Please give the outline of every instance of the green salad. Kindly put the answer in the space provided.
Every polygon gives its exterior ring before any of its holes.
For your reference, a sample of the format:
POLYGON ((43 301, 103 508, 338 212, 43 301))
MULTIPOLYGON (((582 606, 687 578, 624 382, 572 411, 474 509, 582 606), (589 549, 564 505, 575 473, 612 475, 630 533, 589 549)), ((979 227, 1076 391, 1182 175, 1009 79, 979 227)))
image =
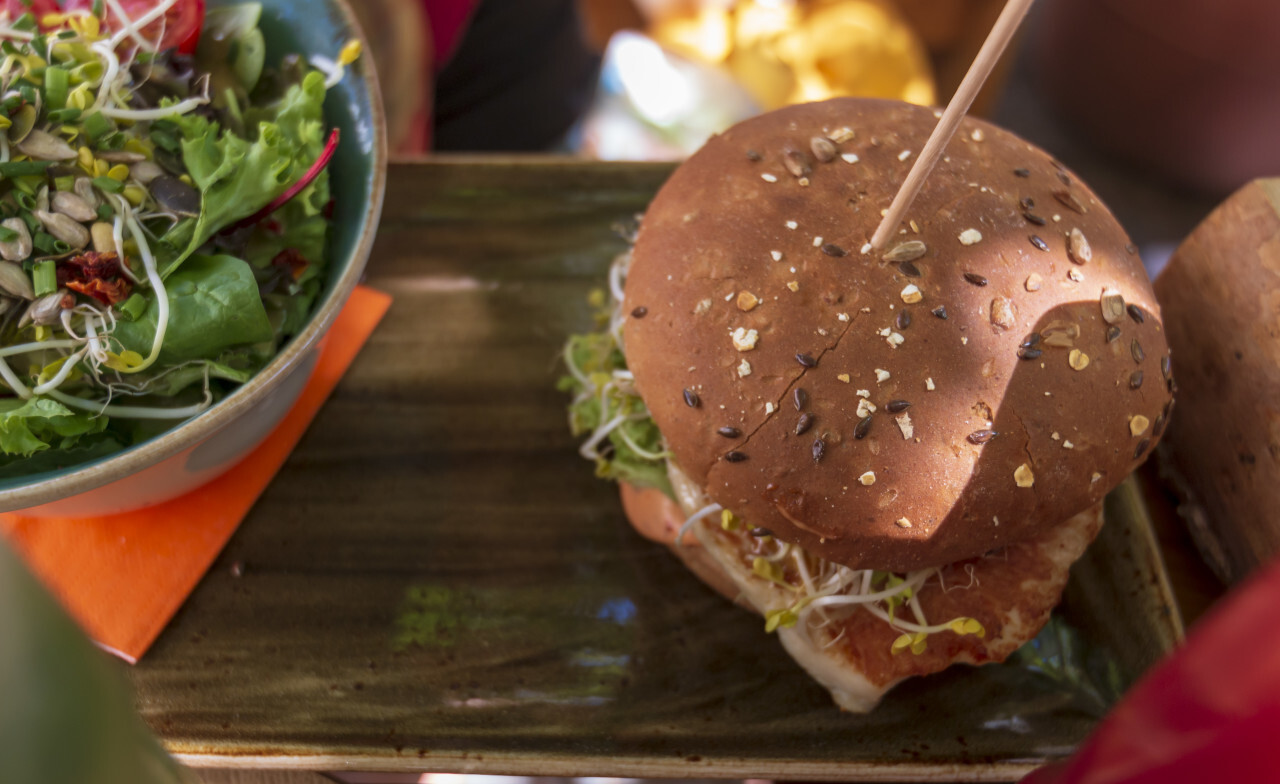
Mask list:
POLYGON ((331 193, 325 166, 338 140, 322 120, 322 101, 360 50, 354 41, 331 59, 286 56, 278 68, 264 69, 264 39, 257 26, 262 8, 254 3, 211 9, 177 46, 166 47, 164 23, 183 3, 100 1, 0 18, 0 476, 14 476, 81 463, 128 447, 203 411, 263 367, 304 324, 323 285, 331 193))

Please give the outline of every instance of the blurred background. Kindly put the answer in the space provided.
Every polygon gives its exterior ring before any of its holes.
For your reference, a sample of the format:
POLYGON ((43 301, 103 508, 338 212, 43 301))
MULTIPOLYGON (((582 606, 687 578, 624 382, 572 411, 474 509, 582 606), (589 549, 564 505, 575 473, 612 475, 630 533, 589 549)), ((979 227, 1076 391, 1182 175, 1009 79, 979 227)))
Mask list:
MULTIPOLYGON (((869 95, 943 106, 954 91, 1002 7, 1002 0, 366 0, 356 5, 373 37, 390 111, 393 147, 402 157, 431 153, 542 151, 616 160, 677 160, 696 150, 710 134, 762 110, 839 95, 869 95)), ((1137 240, 1154 274, 1172 249, 1223 197, 1252 178, 1280 171, 1280 6, 1271 0, 1041 0, 971 110, 1043 146, 1092 184, 1137 240)))
MULTIPOLYGON (((392 147, 398 155, 544 153, 613 160, 679 160, 697 149, 710 135, 763 110, 839 95, 867 95, 943 106, 951 96, 1003 5, 1003 0, 358 0, 352 3, 364 23, 383 83, 392 147)), ((1041 145, 1090 183, 1128 228, 1154 275, 1171 251, 1222 198, 1254 177, 1280 174, 1280 3, 1267 0, 1041 0, 971 110, 1041 145)), ((12 558, 0 550, 0 685, 5 684, 0 727, 33 729, 35 719, 70 727, 49 730, 48 737, 78 736, 93 746, 88 769, 66 771, 65 781, 185 781, 132 717, 113 667, 83 639, 12 558)), ((200 777, 211 782, 321 781, 321 777, 208 771, 200 777)), ((0 743, 10 774, 40 749, 0 743)), ((349 783, 418 781, 416 777, 347 777, 349 783)), ((456 776, 420 779, 451 784, 456 776)), ((0 733, 0 741, 33 735, 0 733)))

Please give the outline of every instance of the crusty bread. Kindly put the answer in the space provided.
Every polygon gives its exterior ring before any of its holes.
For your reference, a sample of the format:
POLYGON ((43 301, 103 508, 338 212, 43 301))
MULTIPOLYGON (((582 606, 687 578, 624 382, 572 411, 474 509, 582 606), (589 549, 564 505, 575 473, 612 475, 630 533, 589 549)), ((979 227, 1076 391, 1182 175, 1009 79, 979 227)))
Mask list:
POLYGON ((907 216, 909 221, 882 252, 860 252, 936 121, 933 110, 888 101, 840 99, 788 108, 749 120, 713 139, 674 173, 645 213, 624 293, 626 355, 636 384, 678 464, 716 503, 823 558, 854 567, 902 571, 960 561, 1039 534, 1092 505, 1146 457, 1170 397, 1159 368, 1168 354, 1157 305, 1144 269, 1123 231, 1092 191, 1042 151, 991 125, 968 118, 907 216), (1118 309, 1104 315, 1103 292, 1119 294, 1118 309), (875 406, 867 431, 858 429, 869 411, 859 391, 875 406), (923 242, 923 256, 911 258, 909 242, 923 242), (1034 334, 1039 344, 1019 348, 1034 334))
POLYGON ((1168 337, 1176 357, 1179 412, 1171 418, 1167 440, 1161 444, 1162 471, 1182 498, 1179 511, 1209 565, 1225 583, 1233 584, 1280 554, 1280 363, 1280 177, 1252 182, 1227 199, 1184 240, 1154 284, 1168 315, 1168 337))

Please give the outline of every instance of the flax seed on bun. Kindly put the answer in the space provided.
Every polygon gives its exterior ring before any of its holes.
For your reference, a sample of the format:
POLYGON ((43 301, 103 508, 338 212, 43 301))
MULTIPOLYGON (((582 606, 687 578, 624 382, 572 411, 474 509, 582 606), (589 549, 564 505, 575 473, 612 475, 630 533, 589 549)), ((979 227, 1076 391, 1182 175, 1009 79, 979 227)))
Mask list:
POLYGON ((865 253, 864 247, 937 120, 932 109, 879 100, 839 99, 784 109, 746 121, 708 142, 672 175, 643 217, 626 283, 624 311, 646 310, 625 322, 627 364, 675 463, 708 497, 748 522, 825 559, 855 568, 903 571, 951 563, 1041 535, 1094 504, 1149 454, 1172 399, 1158 369, 1168 350, 1151 284, 1124 231, 1093 192, 1047 154, 1006 131, 967 118, 887 248, 865 253))

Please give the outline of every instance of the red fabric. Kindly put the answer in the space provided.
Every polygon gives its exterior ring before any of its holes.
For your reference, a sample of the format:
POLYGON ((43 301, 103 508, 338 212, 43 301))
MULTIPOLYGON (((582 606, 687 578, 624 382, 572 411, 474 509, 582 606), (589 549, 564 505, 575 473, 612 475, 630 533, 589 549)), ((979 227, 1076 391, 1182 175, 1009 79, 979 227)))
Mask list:
POLYGON ((422 0, 429 34, 434 45, 433 71, 438 72, 452 55, 461 39, 467 23, 479 0, 422 0))
POLYGON ((1111 712, 1072 759, 1059 765, 1037 771, 1024 779, 1023 784, 1196 784, 1213 781, 1274 781, 1280 779, 1280 631, 1280 562, 1276 562, 1239 588, 1192 630, 1186 645, 1154 669, 1111 712))

